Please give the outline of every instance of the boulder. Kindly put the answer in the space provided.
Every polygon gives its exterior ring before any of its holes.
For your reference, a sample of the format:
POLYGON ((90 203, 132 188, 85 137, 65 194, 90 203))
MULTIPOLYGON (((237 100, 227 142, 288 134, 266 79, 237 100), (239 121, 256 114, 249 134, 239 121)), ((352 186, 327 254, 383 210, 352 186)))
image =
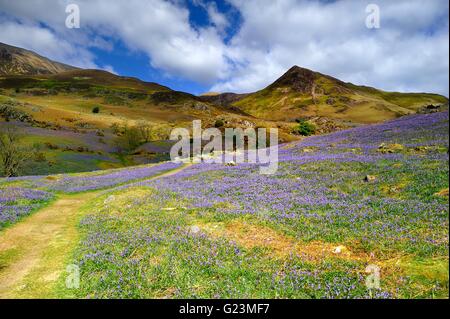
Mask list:
POLYGON ((381 143, 378 148, 378 152, 385 154, 390 153, 397 153, 403 150, 404 150, 404 146, 400 144, 395 143, 393 144, 389 144, 381 143))
POLYGON ((365 182, 375 182, 377 179, 377 177, 373 175, 366 175, 366 177, 364 179, 365 182))

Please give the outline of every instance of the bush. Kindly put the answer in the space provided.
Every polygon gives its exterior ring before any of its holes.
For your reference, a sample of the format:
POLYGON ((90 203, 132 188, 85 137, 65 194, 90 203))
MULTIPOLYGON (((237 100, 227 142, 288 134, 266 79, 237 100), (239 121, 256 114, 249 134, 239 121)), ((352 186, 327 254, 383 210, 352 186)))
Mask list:
POLYGON ((92 113, 97 114, 100 112, 100 108, 97 106, 92 109, 92 113))
POLYGON ((23 136, 16 127, 7 127, 0 130, 0 170, 3 176, 8 177, 14 177, 18 175, 24 163, 28 158, 28 151, 20 143, 23 137, 23 136))
POLYGON ((135 149, 142 144, 141 132, 140 131, 137 127, 131 127, 127 125, 125 125, 121 128, 122 132, 122 135, 116 138, 115 142, 118 147, 120 152, 129 153, 135 149))
POLYGON ((219 119, 215 121, 215 125, 213 125, 217 128, 223 127, 224 125, 224 121, 220 119, 219 119))
POLYGON ((298 124, 299 123, 297 127, 294 130, 294 134, 296 134, 304 136, 309 136, 315 133, 316 128, 315 127, 313 124, 308 122, 304 120, 297 120, 298 124))

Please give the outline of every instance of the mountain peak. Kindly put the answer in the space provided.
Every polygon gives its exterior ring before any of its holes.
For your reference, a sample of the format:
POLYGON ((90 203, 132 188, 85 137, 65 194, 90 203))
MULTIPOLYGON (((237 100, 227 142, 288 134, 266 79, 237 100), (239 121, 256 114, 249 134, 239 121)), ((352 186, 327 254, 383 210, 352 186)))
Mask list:
POLYGON ((296 65, 294 65, 285 73, 277 80, 269 86, 269 88, 288 87, 292 88, 296 91, 303 93, 307 93, 311 92, 315 80, 318 76, 318 73, 305 68, 300 67, 296 65))
POLYGON ((41 56, 31 51, 5 44, 0 42, 0 75, 31 75, 54 74, 70 70, 75 70, 77 68, 64 64, 56 62, 41 56))

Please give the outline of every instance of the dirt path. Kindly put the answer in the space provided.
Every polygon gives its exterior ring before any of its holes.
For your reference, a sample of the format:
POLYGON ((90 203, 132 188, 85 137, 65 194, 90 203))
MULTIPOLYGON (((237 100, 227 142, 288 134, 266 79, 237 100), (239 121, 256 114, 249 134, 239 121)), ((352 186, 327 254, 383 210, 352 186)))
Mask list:
MULTIPOLYGON (((21 222, 6 229, 0 233, 0 299, 9 298, 49 298, 56 297, 54 289, 58 279, 64 270, 67 259, 78 243, 79 237, 77 227, 81 214, 81 208, 105 190, 73 195, 62 195, 55 202, 26 218, 21 222)), ((188 165, 148 179, 150 180, 170 176, 186 168, 188 165)))

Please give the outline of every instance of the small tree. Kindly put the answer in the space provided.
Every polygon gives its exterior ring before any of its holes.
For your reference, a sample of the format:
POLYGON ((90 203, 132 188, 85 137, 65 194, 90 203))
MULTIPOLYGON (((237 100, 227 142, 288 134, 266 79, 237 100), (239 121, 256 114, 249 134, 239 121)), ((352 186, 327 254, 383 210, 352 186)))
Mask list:
POLYGON ((315 133, 316 128, 315 127, 313 124, 302 119, 298 120, 297 119, 298 125, 294 130, 294 133, 297 134, 305 136, 309 136, 315 133))
POLYGON ((0 151, 1 169, 4 176, 9 177, 13 177, 18 176, 24 162, 27 157, 27 151, 24 147, 20 145, 20 141, 22 138, 22 136, 16 127, 9 126, 0 130, 0 151))
POLYGON ((152 128, 148 122, 144 121, 140 121, 136 126, 139 131, 140 134, 142 139, 147 143, 151 140, 152 136, 152 128))
POLYGON ((100 112, 100 108, 97 106, 96 106, 92 109, 92 113, 97 114, 100 112))
POLYGON ((112 123, 111 126, 110 126, 113 133, 113 134, 118 135, 122 134, 121 133, 122 126, 119 123, 115 122, 116 123, 112 123))
POLYGON ((123 133, 121 136, 117 137, 116 142, 116 143, 120 150, 121 151, 129 153, 141 145, 142 138, 139 129, 136 127, 131 127, 126 124, 122 129, 123 133))

